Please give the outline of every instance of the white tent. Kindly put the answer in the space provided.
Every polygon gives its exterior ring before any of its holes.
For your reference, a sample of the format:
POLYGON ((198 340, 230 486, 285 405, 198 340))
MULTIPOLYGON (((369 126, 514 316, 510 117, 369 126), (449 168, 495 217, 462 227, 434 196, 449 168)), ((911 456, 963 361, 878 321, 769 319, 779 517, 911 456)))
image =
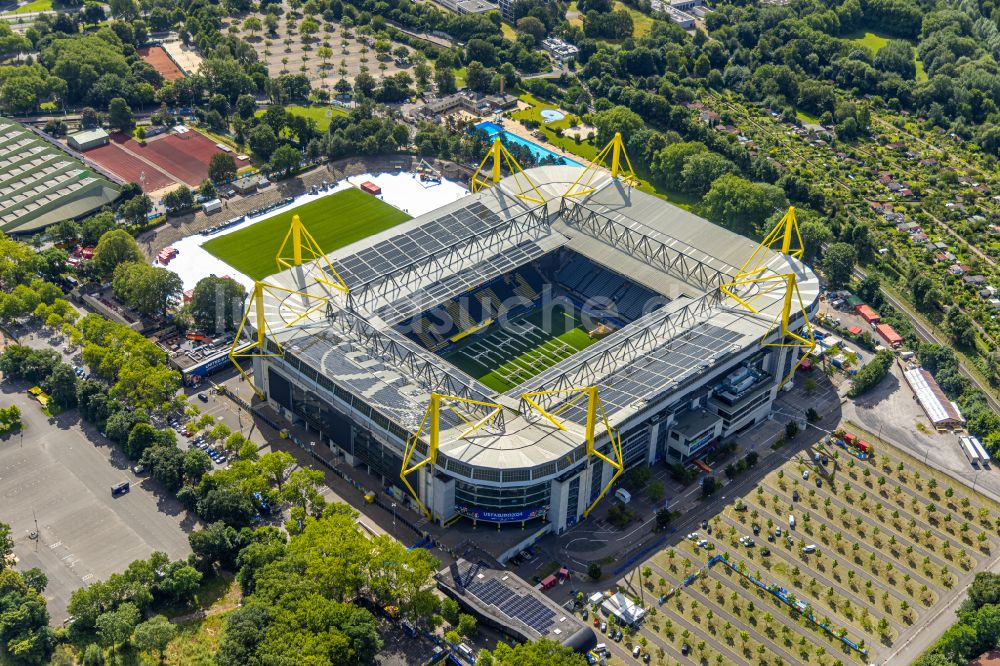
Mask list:
POLYGON ((613 595, 603 602, 602 609, 607 615, 614 615, 617 620, 622 624, 633 626, 637 624, 645 617, 647 611, 630 600, 620 592, 613 595))

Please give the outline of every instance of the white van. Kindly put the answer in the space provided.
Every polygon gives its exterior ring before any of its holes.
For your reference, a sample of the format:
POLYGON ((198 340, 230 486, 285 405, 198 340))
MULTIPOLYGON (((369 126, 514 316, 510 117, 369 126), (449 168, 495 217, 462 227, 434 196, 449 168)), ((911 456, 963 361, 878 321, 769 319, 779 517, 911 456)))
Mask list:
POLYGON ((607 647, 605 643, 598 643, 594 649, 595 652, 600 655, 603 655, 607 653, 607 647))
POLYGON ((631 501, 631 495, 628 491, 623 488, 620 488, 615 491, 615 497, 621 501, 622 503, 627 504, 631 501))
POLYGON ((814 553, 816 550, 816 548, 815 544, 811 544, 804 546, 802 549, 803 553, 808 554, 814 553))
POLYGON ((796 521, 794 515, 789 515, 789 529, 793 530, 795 529, 796 521))

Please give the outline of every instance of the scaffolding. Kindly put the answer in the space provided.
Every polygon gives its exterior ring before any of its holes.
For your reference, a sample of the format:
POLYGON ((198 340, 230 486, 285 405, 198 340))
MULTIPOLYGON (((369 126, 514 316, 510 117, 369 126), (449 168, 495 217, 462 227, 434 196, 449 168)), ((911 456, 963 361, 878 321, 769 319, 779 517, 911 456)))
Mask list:
POLYGON ((613 179, 618 179, 629 188, 637 186, 639 182, 626 152, 621 134, 616 132, 614 137, 587 166, 562 196, 566 197, 581 196, 592 193, 597 189, 593 184, 594 178, 604 169, 609 170, 613 179), (610 154, 611 164, 606 166, 605 161, 610 154))

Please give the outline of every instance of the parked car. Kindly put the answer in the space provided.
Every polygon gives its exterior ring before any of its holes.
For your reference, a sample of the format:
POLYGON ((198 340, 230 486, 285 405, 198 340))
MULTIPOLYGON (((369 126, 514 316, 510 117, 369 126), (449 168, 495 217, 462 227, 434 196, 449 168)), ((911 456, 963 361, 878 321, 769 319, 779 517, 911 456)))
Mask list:
POLYGON ((687 643, 683 643, 681 647, 681 651, 682 655, 687 656, 690 652, 690 647, 687 643))
POLYGON ((640 656, 641 652, 641 648, 639 645, 635 645, 632 651, 632 654, 634 658, 638 658, 640 656))
POLYGON ((804 470, 802 474, 803 481, 804 480, 808 480, 809 476, 809 470, 804 470))
POLYGON ((819 488, 823 487, 822 486, 822 479, 818 477, 815 479, 816 485, 819 488))
POLYGON ((759 524, 754 523, 752 526, 752 530, 755 536, 759 536, 760 532, 760 528, 759 524))

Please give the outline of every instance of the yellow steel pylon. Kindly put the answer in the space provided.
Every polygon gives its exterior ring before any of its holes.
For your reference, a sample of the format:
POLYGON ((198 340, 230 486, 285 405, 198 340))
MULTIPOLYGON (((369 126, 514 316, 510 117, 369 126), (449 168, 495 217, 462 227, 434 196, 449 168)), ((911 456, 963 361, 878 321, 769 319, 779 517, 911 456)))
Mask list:
POLYGON ((489 151, 476 170, 471 179, 471 191, 474 193, 497 184, 501 179, 501 167, 505 164, 515 179, 519 191, 515 193, 518 198, 539 204, 545 204, 545 199, 535 184, 527 175, 507 149, 503 145, 498 134, 489 151), (492 159, 489 179, 480 178, 480 175, 487 163, 492 159))
POLYGON ((419 495, 406 477, 426 465, 435 467, 440 440, 440 415, 442 404, 470 427, 459 436, 465 437, 494 421, 503 409, 499 404, 469 399, 456 396, 432 392, 428 408, 418 429, 408 441, 405 450, 400 473, 400 477, 428 519, 432 519, 432 515, 420 499, 419 495), (493 408, 484 418, 473 420, 456 408, 461 404, 475 405, 493 408), (411 460, 426 428, 428 435, 428 448, 426 457, 420 462, 411 466, 411 460))
POLYGON ((582 514, 587 517, 597 503, 601 500, 623 471, 624 465, 620 436, 608 421, 599 397, 598 386, 594 386, 556 390, 549 390, 525 393, 520 397, 543 417, 560 430, 567 429, 558 419, 559 415, 585 397, 587 401, 587 416, 585 433, 588 456, 593 456, 611 465, 615 472, 600 493, 582 514), (603 423, 610 441, 614 458, 610 458, 595 448, 595 438, 598 419, 603 423), (541 407, 534 398, 542 396, 577 393, 577 395, 550 412, 541 407))
POLYGON ((349 289, 344 281, 334 268, 317 242, 302 223, 298 215, 293 215, 290 227, 287 232, 276 256, 276 262, 279 271, 296 266, 301 266, 303 261, 303 250, 309 255, 308 261, 314 261, 319 269, 313 276, 316 280, 333 288, 346 293, 349 289), (284 254, 291 240, 291 257, 284 254))
POLYGON ((799 348, 802 352, 799 359, 788 375, 783 378, 779 387, 784 386, 801 364, 807 354, 815 350, 816 342, 810 322, 797 285, 797 276, 793 273, 771 275, 763 277, 744 277, 720 286, 720 291, 734 299, 742 306, 754 314, 759 313, 759 309, 755 304, 759 299, 784 285, 785 289, 782 309, 762 338, 767 338, 779 322, 781 336, 778 342, 761 344, 766 347, 799 348), (804 323, 803 330, 805 335, 801 335, 789 329, 793 308, 797 302, 795 310, 802 314, 804 323), (765 286, 751 296, 745 298, 736 293, 737 288, 752 284, 765 286))
POLYGON ((794 207, 790 206, 788 210, 778 223, 758 245, 740 270, 736 275, 737 279, 744 277, 759 275, 763 271, 768 258, 766 250, 771 249, 780 239, 781 245, 781 253, 801 260, 804 255, 804 243, 798 226, 794 207))
POLYGON ((280 306, 291 310, 295 318, 283 323, 285 328, 292 326, 327 304, 330 300, 323 297, 264 283, 257 281, 235 336, 228 355, 240 373, 251 385, 260 398, 264 397, 263 392, 254 385, 249 376, 243 369, 237 359, 260 357, 277 357, 283 355, 284 350, 274 337, 274 333, 264 313, 264 294, 269 291, 273 296, 278 291, 286 296, 279 297, 280 306), (318 304, 300 311, 290 307, 287 301, 287 295, 297 295, 320 302, 318 304), (252 324, 255 330, 255 340, 247 346, 240 341, 247 323, 251 316, 253 312, 252 324), (268 333, 276 351, 268 351, 267 340, 268 333))
POLYGON ((639 181, 630 162, 620 133, 616 133, 614 137, 589 164, 564 194, 565 197, 586 195, 595 191, 591 184, 596 176, 602 168, 609 168, 611 174, 612 178, 620 178, 629 188, 638 185, 639 181), (611 157, 611 165, 607 167, 604 163, 610 153, 611 157))
MULTIPOLYGON (((598 496, 584 512, 585 517, 604 496, 624 469, 623 457, 620 436, 609 424, 599 397, 597 386, 570 389, 542 391, 522 394, 521 398, 543 417, 560 430, 568 430, 557 417, 582 399, 587 398, 587 417, 585 434, 587 443, 587 454, 600 459, 612 466, 615 471, 611 479, 598 496), (541 395, 578 394, 551 412, 541 407, 535 399, 541 395), (613 459, 595 448, 596 429, 598 422, 603 423, 611 443, 613 459)), ((419 427, 407 443, 399 476, 426 516, 431 519, 432 515, 406 477, 426 465, 435 466, 440 443, 440 415, 442 407, 449 409, 469 426, 458 438, 464 438, 495 421, 504 409, 500 404, 436 393, 432 393, 429 405, 419 427), (461 403, 491 408, 487 415, 476 420, 469 417, 457 408, 461 403), (428 437, 427 456, 417 464, 410 465, 421 436, 426 432, 428 437)))

